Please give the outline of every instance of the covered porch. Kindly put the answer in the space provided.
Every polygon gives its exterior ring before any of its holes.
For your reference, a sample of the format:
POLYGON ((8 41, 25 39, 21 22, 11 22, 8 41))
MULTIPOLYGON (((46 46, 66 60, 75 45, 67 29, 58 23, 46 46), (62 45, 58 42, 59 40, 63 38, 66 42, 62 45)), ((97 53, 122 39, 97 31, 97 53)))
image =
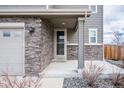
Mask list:
MULTIPOLYGON (((86 18, 90 16, 90 11, 77 9, 72 9, 74 10, 68 9, 64 10, 62 9, 56 10, 58 9, 50 11, 51 11, 50 15, 42 16, 44 18, 48 20, 52 26, 53 28, 53 54, 52 65, 54 61, 55 66, 58 61, 64 65, 66 61, 67 64, 65 65, 73 63, 74 65, 76 64, 76 69, 80 71, 84 66, 84 26, 86 18)), ((72 69, 75 68, 73 65, 72 68, 72 69)), ((70 65, 69 69, 71 67, 70 65)), ((62 69, 61 66, 60 68, 62 69)))

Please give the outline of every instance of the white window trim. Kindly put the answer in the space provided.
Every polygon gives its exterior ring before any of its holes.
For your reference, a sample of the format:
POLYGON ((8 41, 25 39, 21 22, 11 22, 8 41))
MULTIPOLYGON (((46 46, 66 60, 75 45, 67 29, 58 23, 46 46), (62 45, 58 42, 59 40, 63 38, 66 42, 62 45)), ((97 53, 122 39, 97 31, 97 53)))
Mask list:
MULTIPOLYGON (((95 5, 96 7, 96 11, 95 12, 91 11, 93 13, 97 13, 97 5, 95 5)), ((89 5, 89 10, 91 10, 91 6, 93 5, 89 5)))
POLYGON ((67 43, 67 45, 78 45, 78 43, 67 43))
POLYGON ((89 31, 89 44, 97 44, 97 35, 98 29, 96 28, 90 28, 88 29, 89 31), (95 43, 91 43, 90 36, 91 38, 90 34, 92 30, 95 30, 96 34, 96 42, 95 43))

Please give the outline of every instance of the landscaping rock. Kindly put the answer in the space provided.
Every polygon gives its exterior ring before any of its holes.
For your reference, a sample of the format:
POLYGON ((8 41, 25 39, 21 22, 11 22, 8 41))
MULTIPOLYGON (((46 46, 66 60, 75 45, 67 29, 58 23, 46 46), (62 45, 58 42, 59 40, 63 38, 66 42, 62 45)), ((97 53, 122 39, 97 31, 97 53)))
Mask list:
MULTIPOLYGON (((63 88, 93 88, 87 84, 87 81, 81 78, 65 78, 63 84, 63 88)), ((112 84, 111 80, 107 79, 108 80, 101 79, 97 80, 97 81, 94 87, 95 88, 113 88, 116 87, 112 84)))

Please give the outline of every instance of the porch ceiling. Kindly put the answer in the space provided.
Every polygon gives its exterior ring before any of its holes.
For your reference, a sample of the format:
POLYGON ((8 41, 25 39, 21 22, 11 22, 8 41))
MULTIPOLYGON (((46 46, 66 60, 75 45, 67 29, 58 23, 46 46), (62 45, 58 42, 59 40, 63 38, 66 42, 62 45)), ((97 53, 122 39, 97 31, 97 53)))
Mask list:
POLYGON ((67 28, 71 29, 75 28, 77 22, 77 18, 53 18, 49 19, 52 24, 53 24, 55 28, 67 28))

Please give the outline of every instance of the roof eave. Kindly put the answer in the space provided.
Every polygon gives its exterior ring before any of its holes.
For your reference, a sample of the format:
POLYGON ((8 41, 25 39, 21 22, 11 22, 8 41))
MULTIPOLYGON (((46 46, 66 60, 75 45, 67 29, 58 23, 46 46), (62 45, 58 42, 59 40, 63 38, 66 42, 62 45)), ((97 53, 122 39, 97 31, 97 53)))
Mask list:
POLYGON ((7 11, 8 10, 4 11, 6 10, 0 11, 0 15, 36 15, 47 16, 45 15, 49 16, 52 15, 53 16, 57 16, 55 15, 60 16, 58 15, 62 16, 61 15, 68 16, 72 15, 70 16, 83 16, 87 15, 88 18, 91 14, 91 12, 87 10, 75 9, 71 10, 73 9, 65 9, 67 10, 59 9, 49 9, 51 10, 47 10, 33 11, 18 11, 16 10, 17 11, 13 10, 9 11, 11 10, 7 11))

